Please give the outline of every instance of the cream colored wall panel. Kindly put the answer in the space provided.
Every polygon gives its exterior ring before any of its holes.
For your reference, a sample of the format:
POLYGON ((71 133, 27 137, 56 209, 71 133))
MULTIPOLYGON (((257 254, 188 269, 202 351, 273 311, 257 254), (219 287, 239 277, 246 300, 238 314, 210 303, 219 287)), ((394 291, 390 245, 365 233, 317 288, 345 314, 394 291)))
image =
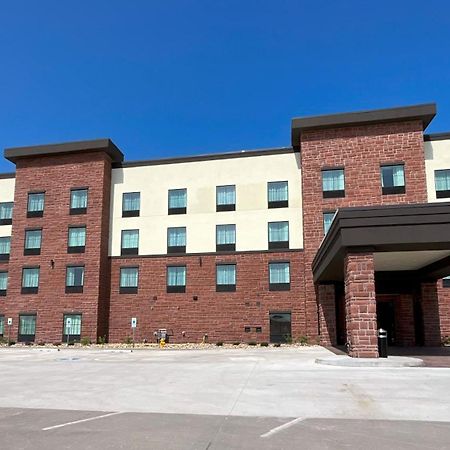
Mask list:
POLYGON ((290 221, 290 247, 299 249, 303 247, 302 234, 301 179, 298 154, 289 153, 283 154, 182 163, 114 169, 112 176, 112 194, 110 246, 110 255, 120 255, 121 229, 140 229, 139 254, 166 254, 167 228, 182 226, 187 227, 187 253, 215 252, 215 230, 217 224, 237 224, 236 250, 264 250, 268 249, 267 222, 272 221, 290 221), (289 208, 267 209, 267 185, 268 181, 289 181, 289 208), (216 212, 216 186, 236 185, 236 211, 224 212, 216 212), (168 189, 187 188, 187 214, 179 215, 168 215, 168 189), (135 191, 141 192, 141 209, 139 217, 122 218, 122 193, 135 191))
POLYGON ((12 226, 10 225, 0 225, 0 237, 11 236, 12 234, 12 226))
POLYGON ((14 200, 15 178, 8 178, 4 179, 0 179, 0 202, 10 202, 14 201, 14 200))
POLYGON ((430 202, 448 202, 450 199, 446 198, 438 199, 436 198, 434 170, 450 169, 450 139, 447 140, 430 141, 424 142, 426 176, 428 200, 430 202))

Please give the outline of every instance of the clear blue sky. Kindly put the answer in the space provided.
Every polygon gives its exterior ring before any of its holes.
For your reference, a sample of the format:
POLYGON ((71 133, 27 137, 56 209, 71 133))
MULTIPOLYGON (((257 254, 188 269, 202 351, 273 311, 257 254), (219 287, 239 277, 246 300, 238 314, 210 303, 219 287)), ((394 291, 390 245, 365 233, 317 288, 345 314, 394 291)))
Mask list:
MULTIPOLYGON (((429 132, 450 131, 450 4, 449 0, 329 1, 276 0, 169 0, 127 0, 27 1, 2 1, 0 15, 0 148, 104 137, 112 138, 129 160, 254 148, 290 145, 290 119, 297 116, 386 107, 436 101, 440 112, 429 128, 429 132)), ((15 168, 1 157, 0 172, 10 171, 15 168)))

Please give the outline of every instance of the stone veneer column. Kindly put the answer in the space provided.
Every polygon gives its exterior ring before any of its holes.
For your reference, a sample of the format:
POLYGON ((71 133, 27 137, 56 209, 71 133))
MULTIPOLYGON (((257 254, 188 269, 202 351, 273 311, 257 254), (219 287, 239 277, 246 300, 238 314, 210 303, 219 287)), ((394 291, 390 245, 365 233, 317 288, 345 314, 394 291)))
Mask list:
POLYGON ((377 333, 377 325, 376 304, 374 270, 374 259, 372 251, 365 253, 347 253, 344 263, 346 317, 347 331, 347 339, 350 344, 349 353, 350 357, 361 357, 378 358, 377 333))
POLYGON ((441 343, 440 316, 438 290, 437 281, 421 282, 421 294, 422 308, 424 332, 424 344, 427 346, 439 346, 441 343))
POLYGON ((318 309, 319 313, 319 324, 320 344, 326 346, 336 345, 336 317, 335 294, 335 288, 333 284, 322 284, 317 286, 318 309))

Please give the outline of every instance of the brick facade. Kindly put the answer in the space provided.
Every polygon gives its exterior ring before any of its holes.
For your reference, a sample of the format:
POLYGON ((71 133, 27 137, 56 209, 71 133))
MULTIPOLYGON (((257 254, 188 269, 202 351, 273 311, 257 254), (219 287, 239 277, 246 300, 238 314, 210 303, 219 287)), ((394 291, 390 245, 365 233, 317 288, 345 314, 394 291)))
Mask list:
POLYGON ((333 284, 322 284, 317 286, 318 309, 319 313, 319 324, 320 344, 326 346, 336 345, 337 340, 336 331, 336 317, 335 294, 335 288, 333 284))

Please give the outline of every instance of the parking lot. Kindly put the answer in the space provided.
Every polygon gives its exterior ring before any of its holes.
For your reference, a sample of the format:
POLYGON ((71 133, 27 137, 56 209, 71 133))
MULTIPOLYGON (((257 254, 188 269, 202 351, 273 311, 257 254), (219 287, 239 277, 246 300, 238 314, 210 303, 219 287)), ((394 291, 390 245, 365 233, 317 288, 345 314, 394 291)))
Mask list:
POLYGON ((321 347, 288 348, 271 348, 195 350, 119 350, 8 348, 0 348, 0 364, 2 375, 0 394, 0 417, 1 449, 130 448, 173 449, 306 448, 310 449, 343 448, 447 448, 450 441, 450 368, 350 368, 315 365, 315 359, 329 353, 321 347))

